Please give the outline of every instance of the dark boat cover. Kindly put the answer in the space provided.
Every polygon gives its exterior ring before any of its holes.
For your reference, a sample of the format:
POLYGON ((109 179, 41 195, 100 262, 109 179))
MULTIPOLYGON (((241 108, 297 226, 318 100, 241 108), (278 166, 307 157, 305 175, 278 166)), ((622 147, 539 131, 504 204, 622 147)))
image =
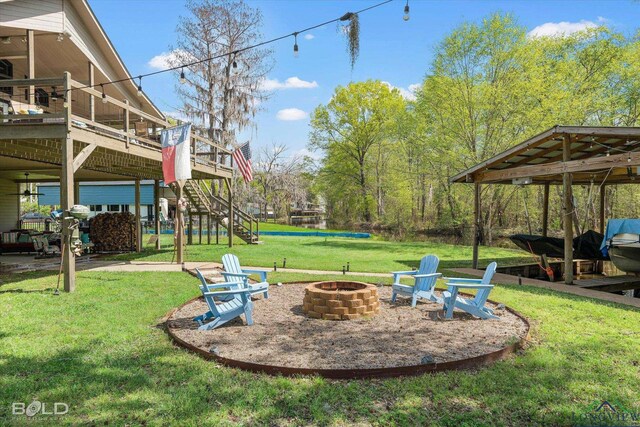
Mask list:
POLYGON ((534 235, 518 234, 510 236, 511 241, 520 248, 528 252, 532 252, 537 255, 545 254, 550 257, 559 258, 564 258, 564 239, 550 237, 546 237, 534 235))
MULTIPOLYGON (((558 258, 564 258, 564 239, 558 238, 521 234, 511 235, 509 239, 520 248, 528 252, 532 252, 537 255, 541 255, 545 254, 549 257, 558 258)), ((591 230, 573 239, 573 259, 586 259, 609 260, 608 256, 603 255, 600 248, 604 238, 604 235, 591 230)))

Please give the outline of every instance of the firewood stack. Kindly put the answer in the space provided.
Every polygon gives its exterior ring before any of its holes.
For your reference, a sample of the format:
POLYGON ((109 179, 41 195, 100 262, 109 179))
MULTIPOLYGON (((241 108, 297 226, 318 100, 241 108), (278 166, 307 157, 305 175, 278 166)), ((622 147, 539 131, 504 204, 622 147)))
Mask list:
POLYGON ((128 212, 122 212, 118 213, 106 213, 100 214, 92 218, 89 223, 91 240, 94 243, 96 252, 123 252, 135 250, 135 216, 128 212))

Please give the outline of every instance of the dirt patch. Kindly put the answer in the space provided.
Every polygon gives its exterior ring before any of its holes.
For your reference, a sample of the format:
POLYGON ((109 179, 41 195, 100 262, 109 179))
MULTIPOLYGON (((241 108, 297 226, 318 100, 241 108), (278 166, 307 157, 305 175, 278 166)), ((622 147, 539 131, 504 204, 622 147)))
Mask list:
POLYGON ((378 288, 381 306, 379 315, 346 321, 333 321, 310 318, 304 315, 302 304, 306 284, 286 284, 282 286, 270 286, 268 299, 259 298, 254 301, 254 325, 248 328, 243 319, 238 318, 212 331, 199 331, 192 318, 208 310, 204 301, 199 299, 177 310, 167 322, 171 332, 179 338, 205 351, 214 351, 221 357, 253 363, 300 368, 323 369, 359 369, 409 366, 433 362, 438 363, 461 360, 497 351, 522 339, 528 331, 524 321, 511 312, 493 307, 500 320, 481 320, 456 309, 452 320, 442 320, 442 305, 421 301, 413 310, 407 299, 398 298, 399 302, 395 304, 390 303, 391 288, 387 286, 378 288))

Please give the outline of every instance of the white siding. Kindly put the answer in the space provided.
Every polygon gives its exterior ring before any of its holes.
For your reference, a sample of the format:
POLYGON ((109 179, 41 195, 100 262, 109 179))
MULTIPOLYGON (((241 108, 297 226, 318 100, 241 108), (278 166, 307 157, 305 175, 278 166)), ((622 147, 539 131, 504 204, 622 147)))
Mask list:
POLYGON ((17 184, 8 180, 0 180, 0 231, 7 231, 16 227, 19 214, 18 196, 6 196, 8 194, 17 192, 17 184))
POLYGON ((0 0, 0 26, 51 32, 59 33, 64 31, 63 0, 0 0))

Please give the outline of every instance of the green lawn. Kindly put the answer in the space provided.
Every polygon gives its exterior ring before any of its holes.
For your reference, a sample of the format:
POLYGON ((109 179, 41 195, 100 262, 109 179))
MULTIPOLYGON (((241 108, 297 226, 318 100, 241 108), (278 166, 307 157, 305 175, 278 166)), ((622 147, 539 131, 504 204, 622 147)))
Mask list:
MULTIPOLYGON (((330 381, 315 377, 288 378, 263 376, 222 367, 173 346, 159 324, 164 313, 197 294, 196 280, 185 273, 128 273, 82 272, 78 274, 77 293, 52 296, 55 274, 32 273, 0 277, 0 396, 0 425, 81 425, 354 425, 526 426, 535 425, 573 425, 571 413, 587 414, 594 403, 608 400, 621 409, 640 411, 640 311, 627 308, 524 286, 498 286, 491 297, 523 313, 532 322, 531 345, 521 354, 476 372, 454 372, 410 378, 368 381, 330 381), (64 402, 70 405, 69 414, 56 418, 13 416, 10 411, 12 401, 29 403, 35 399, 44 402, 64 402)), ((314 275, 270 274, 271 281, 311 280, 314 275)))
MULTIPOLYGON (((226 246, 226 239, 221 239, 219 245, 206 245, 206 237, 201 245, 197 244, 198 240, 194 235, 194 245, 186 245, 186 261, 213 261, 220 262, 222 255, 230 252, 238 255, 244 265, 271 267, 275 261, 280 268, 285 257, 289 268, 341 271, 343 266, 349 261, 351 271, 372 272, 384 272, 401 270, 416 267, 423 256, 427 254, 434 254, 440 257, 440 268, 471 267, 472 250, 470 246, 453 245, 431 242, 401 242, 364 239, 329 237, 304 237, 260 236, 264 243, 260 245, 247 245, 237 239, 238 244, 231 249, 226 246)), ((518 250, 480 247, 480 263, 485 265, 494 260, 501 265, 522 262, 532 262, 533 258, 525 252, 518 250)), ((147 246, 142 254, 131 253, 112 256, 108 258, 123 260, 171 261, 173 254, 173 236, 162 234, 161 239, 163 246, 161 252, 147 246)))

